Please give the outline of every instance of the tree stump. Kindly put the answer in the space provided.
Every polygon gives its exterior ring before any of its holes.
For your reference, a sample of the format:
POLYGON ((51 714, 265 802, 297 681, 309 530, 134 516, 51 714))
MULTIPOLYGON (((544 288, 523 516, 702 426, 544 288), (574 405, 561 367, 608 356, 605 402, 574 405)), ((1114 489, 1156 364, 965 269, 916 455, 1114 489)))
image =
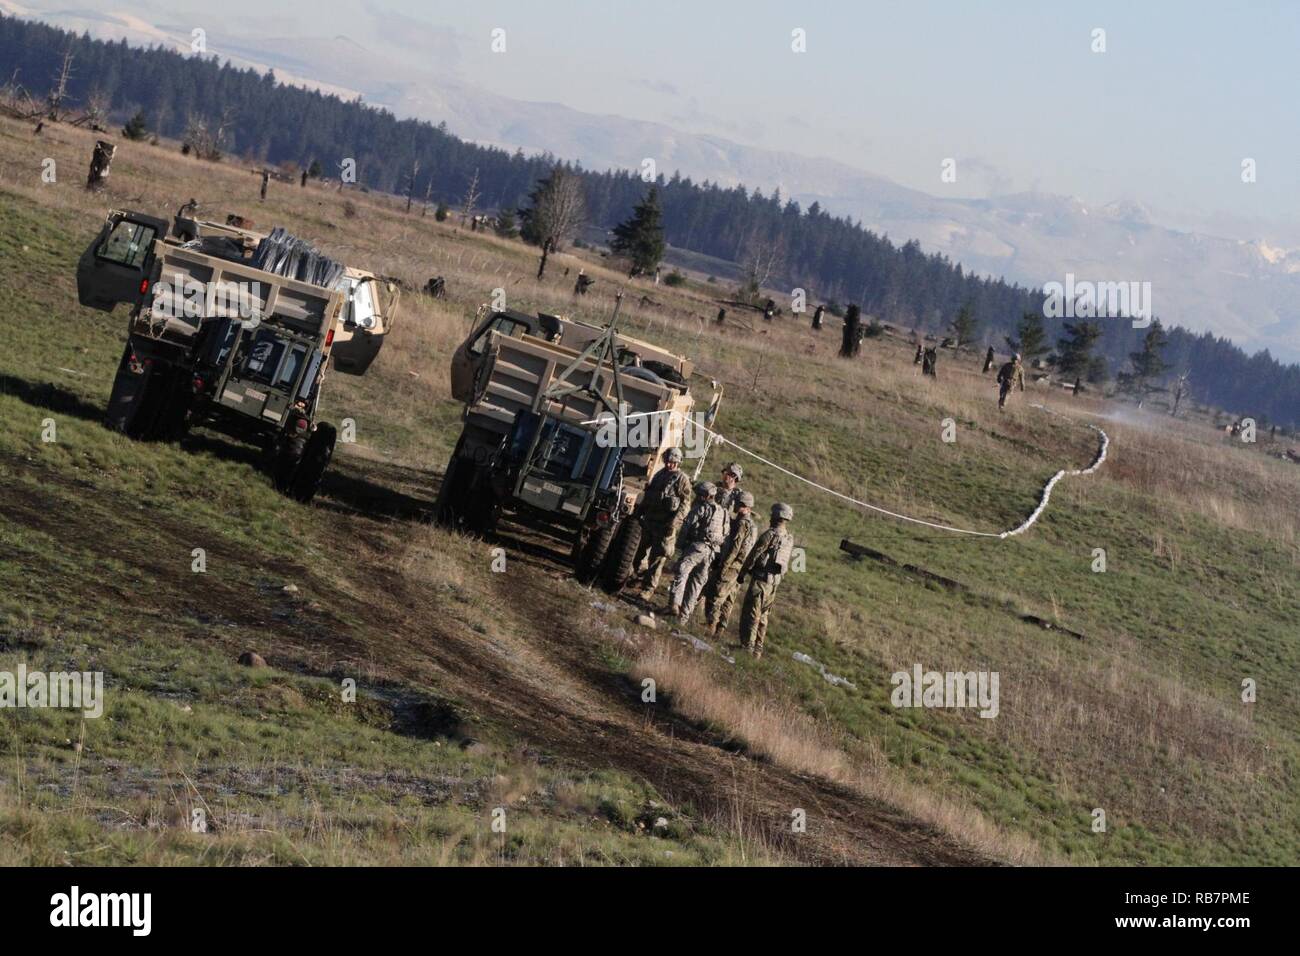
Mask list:
POLYGON ((90 164, 86 188, 93 191, 98 191, 103 189, 109 174, 116 147, 110 142, 101 140, 96 143, 90 164))
POLYGON ((852 303, 848 308, 844 322, 841 347, 839 356, 849 358, 856 357, 860 351, 861 340, 860 327, 860 307, 852 303))

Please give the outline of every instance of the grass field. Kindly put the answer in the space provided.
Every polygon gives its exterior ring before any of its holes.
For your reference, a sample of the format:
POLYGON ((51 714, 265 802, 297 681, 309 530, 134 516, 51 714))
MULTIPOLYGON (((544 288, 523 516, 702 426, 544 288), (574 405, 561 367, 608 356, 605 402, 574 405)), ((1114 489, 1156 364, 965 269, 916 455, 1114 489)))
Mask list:
MULTIPOLYGON (((725 289, 698 276, 679 289, 633 284, 622 306, 626 330, 691 355, 701 378, 726 385, 719 427, 730 440, 835 490, 925 520, 996 533, 1020 523, 1053 472, 1090 463, 1101 425, 1112 445, 1098 474, 1063 479, 1034 529, 1010 540, 957 536, 865 513, 735 452, 760 505, 789 500, 807 568, 782 584, 765 659, 727 662, 629 622, 633 610, 570 581, 560 545, 507 526, 500 542, 458 537, 427 522, 442 469, 458 434, 460 408, 448 396, 447 363, 478 305, 501 287, 511 307, 605 319, 623 278, 592 253, 561 253, 538 284, 535 249, 403 212, 390 197, 275 184, 264 204, 250 170, 184 159, 174 148, 121 143, 106 196, 80 189, 90 135, 0 121, 0 323, 0 669, 103 670, 108 706, 99 720, 61 711, 4 711, 0 746, 0 862, 431 863, 1007 862, 1293 864, 1300 861, 1300 630, 1300 470, 1194 424, 1031 389, 1001 414, 974 357, 942 357, 938 382, 920 379, 904 338, 871 338, 855 363, 835 358, 839 325, 814 334, 802 320, 709 322, 725 289), (447 277, 446 301, 407 293, 396 330, 366 378, 330 377, 322 417, 356 421, 358 443, 341 447, 320 500, 306 508, 276 495, 246 449, 200 434, 179 445, 138 445, 100 425, 126 322, 76 305, 74 263, 110 205, 169 215, 193 196, 213 219, 237 211, 263 226, 282 225, 355 264, 420 286, 433 274, 447 277), (934 671, 997 671, 1000 711, 893 708, 891 675, 919 664, 934 671), (959 593, 839 549, 844 537, 966 585, 959 593), (598 281, 579 306, 570 292, 579 265, 598 281), (834 686, 792 653, 803 652, 854 686, 834 686), (234 662, 245 649, 260 652, 272 667, 248 670, 234 662), (1083 634, 1083 640, 1021 620, 1028 613, 1083 634), (662 691, 654 706, 638 696, 647 675, 662 691), (43 158, 57 160, 58 183, 41 182, 43 158), (188 832, 193 810, 202 809, 210 832, 188 832), (497 544, 507 547, 506 573, 490 568, 497 544), (807 810, 807 833, 791 832, 793 810, 807 810), (1243 680, 1255 682, 1258 702, 1242 703, 1243 680)), ((704 467, 710 478, 733 452, 720 449, 704 467)))

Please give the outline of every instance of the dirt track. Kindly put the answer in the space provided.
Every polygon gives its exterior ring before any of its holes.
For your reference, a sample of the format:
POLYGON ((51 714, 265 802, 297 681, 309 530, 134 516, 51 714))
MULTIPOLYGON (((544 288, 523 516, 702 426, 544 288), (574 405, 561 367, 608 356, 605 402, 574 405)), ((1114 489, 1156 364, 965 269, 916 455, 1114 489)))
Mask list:
MULTIPOLYGON (((286 614, 278 583, 250 582, 244 587, 209 580, 198 595, 187 563, 108 546, 105 555, 133 565, 146 590, 103 582, 101 600, 125 603, 146 617, 169 616, 179 607, 198 619, 237 623, 257 630, 266 645, 259 650, 278 667, 322 675, 358 668, 375 680, 436 688, 537 754, 594 770, 613 768, 651 783, 670 802, 756 838, 791 859, 812 864, 941 865, 989 863, 932 827, 825 780, 792 772, 742 753, 662 703, 646 708, 630 679, 602 665, 602 637, 573 627, 573 603, 604 596, 576 586, 556 542, 507 526, 498 542, 507 548, 512 573, 491 576, 501 606, 526 625, 490 639, 472 627, 437 615, 418 582, 391 569, 416 523, 427 520, 437 485, 437 475, 346 455, 336 465, 316 506, 336 512, 329 532, 335 553, 354 558, 353 581, 383 583, 379 587, 357 586, 345 595, 319 569, 280 565, 275 569, 321 599, 286 614), (793 835, 788 825, 794 807, 807 811, 807 833, 793 835)), ((0 501, 0 511, 21 526, 40 528, 76 547, 118 505, 98 498, 77 514, 59 513, 53 485, 84 496, 61 476, 48 471, 40 477, 49 492, 0 501)), ((172 541, 193 542, 193 530, 170 515, 151 514, 150 522, 172 541)), ((221 545, 208 543, 212 560, 221 559, 221 545)), ((233 656, 241 649, 233 644, 223 650, 233 656)))
MULTIPOLYGON (((506 525, 497 542, 508 549, 510 574, 492 576, 502 606, 527 617, 527 634, 504 646, 462 626, 444 626, 420 612, 426 603, 400 575, 361 616, 374 624, 362 642, 375 641, 369 659, 391 662, 410 681, 412 668, 432 667, 434 684, 447 689, 481 715, 544 753, 593 769, 611 767, 649 781, 672 803, 691 806, 701 817, 737 822, 794 859, 815 864, 938 865, 991 863, 929 826, 835 784, 733 752, 705 730, 660 704, 649 714, 632 682, 602 666, 599 644, 608 639, 573 627, 573 601, 598 597, 574 586, 559 544, 506 525), (808 811, 807 833, 789 833, 790 812, 798 806, 808 811)), ((406 521, 375 522, 358 514, 337 524, 338 535, 353 542, 366 541, 366 563, 379 561, 399 545, 406 521)), ((370 462, 363 465, 380 482, 398 477, 386 465, 370 462)), ((380 502, 366 502, 368 512, 380 502)))

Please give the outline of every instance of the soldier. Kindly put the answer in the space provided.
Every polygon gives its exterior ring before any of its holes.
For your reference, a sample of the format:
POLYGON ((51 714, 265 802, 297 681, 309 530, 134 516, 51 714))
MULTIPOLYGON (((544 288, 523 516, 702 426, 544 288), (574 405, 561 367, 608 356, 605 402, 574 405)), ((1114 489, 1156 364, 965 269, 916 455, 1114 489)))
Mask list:
POLYGON ((924 350, 922 365, 922 374, 933 377, 937 377, 936 367, 937 363, 937 349, 932 347, 924 350))
POLYGON ((754 502, 753 494, 741 490, 735 497, 735 511, 730 534, 713 563, 705 592, 706 621, 714 638, 725 632, 738 587, 738 575, 758 536, 757 527, 751 515, 754 502))
POLYGON ((995 359, 995 353, 993 347, 989 346, 987 350, 982 370, 982 374, 986 374, 991 369, 995 359))
POLYGON ((687 517, 681 533, 684 544, 683 551, 671 589, 670 612, 683 625, 688 623, 705 583, 712 563, 730 531, 730 516, 727 509, 715 501, 716 487, 712 482, 701 482, 696 488, 696 503, 687 517))
POLYGON ((743 469, 738 463, 732 462, 725 466, 721 475, 721 484, 717 491, 716 500, 729 514, 734 511, 736 498, 741 494, 739 483, 743 476, 743 469))
POLYGON ((1020 391, 1024 392, 1024 374, 1020 353, 1016 353, 1012 360, 1001 366, 997 374, 996 379, 999 389, 999 397, 998 406, 1000 410, 1004 408, 1006 400, 1014 385, 1018 384, 1020 391))
POLYGON ((642 532, 635 567, 644 567, 639 576, 642 600, 649 600, 657 588, 664 566, 675 551, 676 537, 686 516, 691 494, 690 478, 680 470, 682 455, 680 449, 670 448, 664 454, 664 466, 649 482, 632 516, 641 522, 642 532))
POLYGON ((924 346, 918 341, 914 358, 914 365, 921 364, 924 356, 924 346))
POLYGON ((761 657, 770 613, 774 602, 775 593, 783 575, 788 570, 793 551, 794 538, 785 525, 793 518, 793 509, 783 502, 772 505, 770 527, 762 533, 740 569, 738 581, 742 582, 748 577, 750 581, 742 609, 741 634, 743 645, 756 659, 761 657))

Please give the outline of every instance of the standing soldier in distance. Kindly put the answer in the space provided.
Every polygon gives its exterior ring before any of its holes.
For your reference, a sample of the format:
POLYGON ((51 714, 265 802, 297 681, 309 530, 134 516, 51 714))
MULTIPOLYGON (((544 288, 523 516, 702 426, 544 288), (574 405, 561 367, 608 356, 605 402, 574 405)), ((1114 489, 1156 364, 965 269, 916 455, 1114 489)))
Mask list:
POLYGON ((706 622, 712 636, 716 638, 725 632, 738 588, 738 575, 758 536, 758 529, 751 515, 754 502, 753 494, 741 490, 735 498, 735 513, 731 523, 731 532, 713 563, 705 593, 706 622))
POLYGON ((993 347, 990 345, 987 350, 982 370, 982 374, 986 374, 993 366, 995 359, 995 353, 993 347))
POLYGON ((922 365, 922 374, 937 378, 937 373, 936 369, 937 363, 937 349, 933 347, 924 349, 922 365))
POLYGON ((1020 353, 1016 353, 1012 360, 1002 365, 997 373, 996 380, 999 387, 999 395, 998 408, 1002 410, 1013 387, 1018 384, 1020 392, 1024 392, 1024 374, 1020 353))
POLYGON ((785 527, 793 516, 793 509, 787 504, 777 502, 772 506, 770 527, 762 533, 741 568, 738 579, 743 582, 747 577, 750 581, 742 609, 741 634, 743 645, 756 658, 761 658, 770 614, 774 603, 775 594, 783 575, 788 571, 794 545, 793 535, 785 527))
POLYGON ((690 478, 681 470, 682 452, 676 448, 670 448, 664 454, 664 465, 649 482, 632 516, 642 524, 642 536, 634 566, 639 568, 644 561, 645 567, 639 577, 642 598, 649 601, 657 588, 664 566, 674 553, 677 533, 686 517, 691 494, 690 478))
POLYGON ((715 501, 716 487, 712 482, 701 482, 696 488, 696 503, 687 517, 682 529, 683 550, 670 591, 670 613, 683 625, 687 624, 706 582, 711 564, 730 532, 730 516, 727 509, 715 501))

